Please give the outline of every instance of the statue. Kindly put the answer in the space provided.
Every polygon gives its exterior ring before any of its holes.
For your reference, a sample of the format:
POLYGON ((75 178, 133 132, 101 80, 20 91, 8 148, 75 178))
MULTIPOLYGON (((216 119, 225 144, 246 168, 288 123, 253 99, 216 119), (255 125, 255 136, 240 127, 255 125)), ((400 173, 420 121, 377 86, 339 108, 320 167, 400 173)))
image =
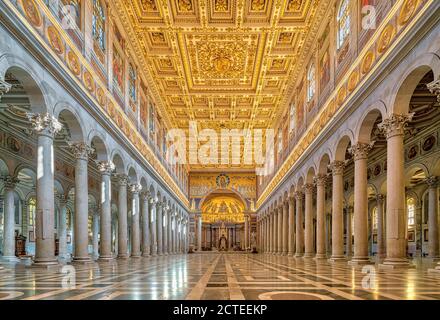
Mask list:
POLYGON ((226 251, 227 249, 227 240, 224 234, 223 233, 219 240, 219 251, 226 251))
POLYGON ((256 240, 256 232, 254 231, 252 231, 251 236, 251 246, 252 250, 251 253, 257 253, 256 240))

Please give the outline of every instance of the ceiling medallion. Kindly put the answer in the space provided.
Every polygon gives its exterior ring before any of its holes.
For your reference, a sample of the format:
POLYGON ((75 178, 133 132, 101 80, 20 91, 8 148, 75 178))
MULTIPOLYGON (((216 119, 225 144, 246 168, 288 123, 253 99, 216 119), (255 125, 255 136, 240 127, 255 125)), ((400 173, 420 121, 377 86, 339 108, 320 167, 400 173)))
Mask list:
POLYGON ((301 7, 303 0, 289 0, 288 2, 286 11, 291 12, 295 11, 299 11, 301 8, 301 7))
POLYGON ((240 76, 244 71, 246 56, 246 51, 243 45, 235 42, 205 42, 200 45, 198 49, 198 55, 201 70, 207 78, 214 79, 221 79, 236 78, 240 76))
POLYGON ((146 11, 150 12, 153 11, 157 11, 157 9, 156 5, 155 0, 141 0, 141 5, 143 10, 146 11))
POLYGON ((192 11, 192 1, 190 0, 178 0, 178 7, 179 11, 183 12, 187 12, 192 11))
POLYGON ((407 0, 403 5, 399 15, 398 20, 399 25, 403 25, 407 23, 413 15, 418 4, 419 0, 407 0))
POLYGON ((252 0, 251 5, 251 11, 264 11, 266 4, 266 0, 252 0))
POLYGON ((228 0, 215 0, 215 11, 220 12, 227 12, 228 10, 228 0))
POLYGON ((42 23, 42 20, 40 12, 37 5, 34 0, 22 0, 22 6, 25 13, 29 21, 36 27, 40 27, 42 23))

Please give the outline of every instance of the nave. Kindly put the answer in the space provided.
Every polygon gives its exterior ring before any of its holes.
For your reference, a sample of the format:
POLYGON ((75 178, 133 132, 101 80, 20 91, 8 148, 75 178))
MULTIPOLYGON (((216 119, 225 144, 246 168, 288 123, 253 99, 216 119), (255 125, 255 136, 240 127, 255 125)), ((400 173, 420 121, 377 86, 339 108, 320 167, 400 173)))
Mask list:
POLYGON ((440 278, 429 274, 425 265, 421 264, 415 269, 407 269, 396 272, 382 272, 374 268, 353 268, 345 264, 332 264, 307 259, 265 254, 225 253, 201 253, 185 255, 172 255, 138 259, 116 260, 110 263, 96 263, 92 265, 80 265, 59 271, 31 268, 17 265, 7 272, 0 273, 0 299, 29 300, 167 300, 341 300, 436 300, 440 298, 440 278))

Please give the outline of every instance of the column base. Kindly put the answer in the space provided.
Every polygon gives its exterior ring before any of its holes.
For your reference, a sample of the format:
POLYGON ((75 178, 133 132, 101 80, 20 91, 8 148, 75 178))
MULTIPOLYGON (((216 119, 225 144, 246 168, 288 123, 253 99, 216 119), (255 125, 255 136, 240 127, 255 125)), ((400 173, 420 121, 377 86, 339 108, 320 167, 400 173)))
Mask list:
POLYGON ((342 263, 347 261, 345 260, 347 260, 345 256, 337 255, 333 255, 329 260, 328 258, 328 262, 333 264, 334 263, 342 263))
POLYGON ((315 257, 315 254, 313 253, 305 253, 303 257, 303 258, 307 259, 311 259, 315 257))
POLYGON ((294 257, 295 255, 295 253, 293 252, 289 252, 288 255, 290 257, 294 257))
POLYGON ((150 254, 148 253, 144 253, 143 252, 142 257, 147 258, 151 257, 150 256, 150 254))
POLYGON ((48 269, 46 270, 53 269, 58 269, 60 265, 57 260, 51 259, 41 259, 37 260, 33 260, 35 261, 30 265, 27 265, 26 268, 35 268, 48 269))
POLYGON ((117 256, 117 260, 118 259, 124 260, 129 258, 129 255, 127 254, 120 254, 117 256))
POLYGON ((326 254, 316 254, 314 258, 316 260, 326 260, 327 258, 326 254))
POLYGON ((135 253, 131 255, 131 258, 141 258, 141 253, 135 253))
POLYGON ((106 256, 102 255, 104 256, 100 256, 98 259, 98 262, 110 262, 114 260, 114 257, 110 255, 106 256))
POLYGON ((379 264, 379 269, 382 270, 391 270, 402 269, 415 268, 415 266, 411 264, 410 263, 407 259, 403 258, 386 258, 382 264, 379 264))
POLYGON ((353 257, 352 260, 348 261, 348 265, 351 266, 359 266, 371 264, 373 264, 375 263, 369 260, 369 257, 353 257))
POLYGON ((20 259, 18 257, 14 256, 2 256, 0 259, 0 263, 11 264, 15 264, 20 262, 20 259))
POLYGON ((297 258, 302 258, 304 254, 302 253, 295 253, 294 257, 297 258))
POLYGON ((82 257, 73 257, 72 262, 72 263, 77 264, 84 264, 93 263, 93 260, 89 257, 91 256, 86 256, 82 257))

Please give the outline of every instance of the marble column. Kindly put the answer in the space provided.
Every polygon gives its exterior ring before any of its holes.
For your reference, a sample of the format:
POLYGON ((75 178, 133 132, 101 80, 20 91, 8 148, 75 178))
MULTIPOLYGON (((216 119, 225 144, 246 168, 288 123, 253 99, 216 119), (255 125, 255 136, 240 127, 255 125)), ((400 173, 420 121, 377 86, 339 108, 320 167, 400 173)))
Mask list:
POLYGON ((168 250, 169 246, 168 242, 168 238, 169 218, 169 213, 170 209, 168 205, 165 205, 162 209, 163 228, 162 232, 163 238, 163 255, 168 255, 168 250))
POLYGON ((385 268, 409 267, 409 262, 406 256, 407 239, 406 238, 406 223, 405 218, 406 206, 405 185, 404 162, 404 132, 408 122, 412 119, 412 115, 402 115, 392 114, 379 125, 379 129, 383 131, 386 135, 387 141, 387 186, 386 219, 387 253, 386 258, 380 267, 385 268))
POLYGON ((282 254, 287 256, 288 252, 288 212, 289 208, 288 201, 286 198, 282 206, 283 211, 282 212, 282 254))
POLYGON ((142 212, 142 220, 141 218, 142 224, 141 222, 142 228, 141 226, 142 234, 142 256, 145 257, 149 257, 150 255, 150 234, 149 209, 149 199, 150 195, 148 191, 143 193, 142 194, 142 204, 141 208, 142 212))
POLYGON ((330 259, 331 262, 342 261, 346 259, 344 255, 344 251, 343 216, 343 173, 345 165, 345 161, 335 161, 329 165, 332 172, 332 177, 333 181, 332 188, 332 255, 330 259))
POLYGON ((346 228, 347 232, 346 249, 346 255, 347 257, 351 257, 352 255, 352 233, 353 235, 352 228, 352 210, 353 210, 352 206, 348 206, 350 205, 346 206, 346 228))
POLYGON ((295 257, 302 257, 304 253, 304 248, 303 250, 304 243, 304 239, 303 218, 303 204, 302 204, 304 196, 302 192, 300 191, 296 191, 295 193, 296 205, 296 250, 295 257))
POLYGON ((174 211, 173 212, 171 208, 168 212, 168 222, 167 226, 168 236, 168 254, 173 254, 173 247, 172 234, 173 232, 172 227, 174 211))
POLYGON ((83 142, 70 143, 70 148, 76 160, 75 173, 75 178, 74 219, 74 249, 73 262, 78 263, 87 263, 91 262, 88 251, 89 236, 88 231, 88 217, 89 213, 88 194, 88 157, 93 153, 93 149, 83 142))
POLYGON ((372 144, 360 143, 360 142, 350 147, 349 152, 353 155, 354 163, 354 229, 354 255, 349 263, 351 265, 364 264, 369 263, 368 238, 368 189, 367 166, 368 154, 372 148, 372 144))
POLYGON ((197 215, 197 248, 198 252, 201 252, 202 250, 202 222, 201 215, 197 215))
POLYGON ((280 255, 282 254, 282 238, 283 240, 282 233, 282 227, 283 229, 282 223, 283 209, 283 205, 280 203, 277 209, 276 220, 276 237, 277 241, 276 252, 279 256, 280 255))
POLYGON ((248 238, 249 219, 250 218, 246 215, 245 215, 244 232, 244 249, 247 251, 249 247, 248 238))
POLYGON ((141 256, 140 233, 140 205, 139 194, 142 190, 142 186, 136 183, 131 185, 130 184, 130 189, 132 196, 132 208, 131 212, 132 216, 131 219, 131 257, 135 258, 139 258, 141 256))
POLYGON ((429 251, 428 249, 429 258, 435 260, 439 260, 439 233, 438 229, 439 225, 438 216, 439 197, 438 192, 438 178, 433 176, 427 179, 427 183, 429 187, 428 192, 428 231, 429 251))
POLYGON ((92 255, 94 260, 99 258, 99 238, 100 222, 100 218, 99 213, 100 209, 98 205, 97 207, 92 207, 90 208, 92 216, 92 245, 93 251, 92 255))
POLYGON ((294 256, 295 252, 295 208, 294 210, 295 203, 293 195, 292 197, 289 197, 289 202, 288 225, 288 255, 290 256, 294 256))
POLYGON ((315 178, 317 189, 317 197, 316 202, 317 200, 316 213, 317 220, 316 231, 316 250, 317 250, 315 258, 318 259, 326 259, 326 242, 325 233, 326 235, 325 229, 326 225, 325 208, 325 193, 326 179, 327 179, 325 174, 318 174, 315 178))
POLYGON ((56 133, 60 131, 62 127, 61 123, 54 117, 47 113, 45 114, 28 114, 28 117, 31 122, 37 134, 37 174, 36 191, 37 195, 36 200, 37 204, 36 211, 36 243, 34 264, 37 266, 48 266, 58 264, 55 254, 54 223, 54 151, 53 139, 56 133))
POLYGON ((268 253, 273 253, 273 211, 270 211, 268 217, 269 221, 268 226, 268 236, 269 248, 268 253))
POLYGON ((158 202, 157 205, 156 216, 157 236, 157 255, 161 256, 162 254, 163 256, 163 210, 165 206, 165 204, 161 202, 158 202))
POLYGON ((377 257, 380 259, 384 258, 386 254, 385 244, 384 229, 384 211, 383 213, 384 205, 384 199, 385 199, 384 195, 380 194, 379 193, 376 197, 377 207, 377 257))
POLYGON ((101 202, 100 231, 100 255, 99 260, 104 261, 108 261, 113 259, 111 248, 111 174, 115 168, 114 164, 110 161, 99 161, 98 164, 98 168, 101 174, 101 202))
POLYGON ((2 261, 9 262, 17 262, 19 261, 15 254, 15 214, 14 195, 14 191, 16 184, 19 181, 15 177, 7 176, 3 178, 4 182, 4 225, 3 254, 2 261))
POLYGON ((150 252, 152 256, 156 256, 158 252, 157 229, 157 213, 158 199, 154 197, 150 196, 149 198, 150 206, 150 213, 149 211, 150 217, 149 216, 151 236, 150 239, 150 252))
POLYGON ((118 182, 118 259, 125 259, 129 257, 128 250, 128 233, 127 210, 127 192, 128 176, 124 174, 117 174, 118 182))
POLYGON ((68 258, 67 247, 67 221, 66 217, 67 211, 67 200, 66 196, 60 194, 59 199, 60 212, 59 219, 58 233, 59 235, 59 249, 58 258, 61 260, 65 260, 68 258))
POLYGON ((310 258, 314 257, 313 226, 313 196, 314 186, 312 183, 304 184, 305 196, 305 230, 304 234, 305 242, 305 247, 304 258, 310 258))

